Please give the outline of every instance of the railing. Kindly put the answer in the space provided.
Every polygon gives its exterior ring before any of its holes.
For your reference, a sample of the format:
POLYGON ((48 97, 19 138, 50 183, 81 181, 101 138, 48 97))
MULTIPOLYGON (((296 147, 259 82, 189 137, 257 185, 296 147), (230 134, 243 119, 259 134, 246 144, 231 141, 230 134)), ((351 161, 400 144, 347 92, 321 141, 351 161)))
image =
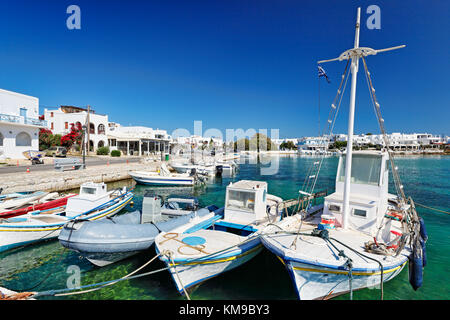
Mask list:
POLYGON ((0 114, 0 121, 8 122, 13 123, 24 124, 47 127, 47 121, 38 119, 29 118, 21 116, 12 115, 8 114, 0 114))

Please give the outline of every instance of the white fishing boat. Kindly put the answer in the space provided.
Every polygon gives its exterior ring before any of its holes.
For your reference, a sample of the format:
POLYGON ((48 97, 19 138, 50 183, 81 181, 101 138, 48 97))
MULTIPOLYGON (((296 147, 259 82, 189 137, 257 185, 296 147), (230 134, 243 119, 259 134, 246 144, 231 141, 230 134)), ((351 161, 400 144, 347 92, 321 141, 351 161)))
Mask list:
POLYGON ((171 173, 165 164, 163 163, 159 171, 130 171, 129 174, 137 183, 146 185, 163 186, 194 186, 200 180, 198 176, 194 174, 182 173, 171 173))
POLYGON ((215 165, 213 164, 195 164, 191 163, 188 161, 174 161, 170 163, 170 165, 176 172, 181 173, 191 173, 194 169, 197 174, 199 174, 209 176, 213 176, 217 174, 217 169, 215 165))
POLYGON ((183 227, 160 233, 155 240, 156 251, 161 254, 160 259, 167 265, 178 290, 181 294, 186 293, 188 289, 206 280, 237 267, 248 261, 258 254, 263 248, 260 242, 259 234, 267 224, 277 221, 281 218, 281 211, 277 209, 277 205, 282 202, 281 198, 268 194, 266 182, 242 180, 228 186, 226 190, 226 203, 221 215, 216 215, 208 221, 187 228, 183 227))
POLYGON ((64 224, 75 219, 80 219, 95 220, 110 216, 118 212, 128 203, 132 200, 133 194, 125 189, 126 188, 107 191, 106 184, 89 182, 81 185, 79 195, 69 198, 64 211, 55 212, 54 214, 45 214, 45 212, 36 214, 30 213, 16 217, 0 220, 0 252, 31 243, 43 240, 57 238, 64 224))
POLYGON ((0 212, 14 209, 19 208, 47 196, 50 193, 42 191, 38 191, 34 192, 12 193, 4 195, 0 198, 0 212))
POLYGON ((234 160, 222 160, 220 161, 216 161, 215 164, 216 166, 221 167, 222 173, 226 176, 232 176, 236 174, 238 166, 234 160))
MULTIPOLYGON (((323 209, 319 214, 309 215, 307 211, 298 213, 283 220, 275 226, 269 227, 261 238, 263 244, 281 260, 289 272, 299 299, 324 299, 349 292, 351 298, 355 289, 378 286, 398 275, 409 260, 410 281, 415 290, 422 285, 422 268, 426 262, 424 258, 426 235, 423 222, 418 216, 411 198, 405 196, 389 145, 379 107, 364 57, 400 47, 377 50, 359 47, 360 9, 358 7, 355 42, 354 48, 346 51, 338 58, 326 61, 348 60, 335 101, 339 101, 348 77, 347 66, 351 63, 352 80, 351 85, 347 151, 340 155, 335 185, 335 192, 325 198, 323 209), (356 152, 352 151, 356 84, 359 58, 363 61, 372 100, 387 148, 380 151, 366 151, 356 152), (388 194, 389 164, 392 171, 397 195, 388 194)), ((317 171, 309 176, 311 189, 302 192, 308 197, 314 189, 323 159, 317 162, 317 171)), ((332 110, 339 110, 339 106, 332 103, 332 110)), ((329 118, 330 128, 334 126, 333 120, 329 118)))

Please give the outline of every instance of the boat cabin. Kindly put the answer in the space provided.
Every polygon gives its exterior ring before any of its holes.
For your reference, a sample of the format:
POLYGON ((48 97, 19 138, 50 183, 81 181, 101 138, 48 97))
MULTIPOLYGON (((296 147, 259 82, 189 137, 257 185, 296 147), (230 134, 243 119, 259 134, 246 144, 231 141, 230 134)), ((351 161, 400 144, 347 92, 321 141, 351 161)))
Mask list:
POLYGON ((225 203, 224 216, 223 220, 246 225, 267 218, 266 210, 267 186, 267 182, 244 180, 242 180, 235 183, 231 183, 227 186, 225 203))
MULTIPOLYGON (((387 209, 388 203, 388 179, 389 157, 387 152, 383 151, 356 151, 352 153, 352 163, 349 204, 350 209, 348 218, 349 228, 357 230, 374 236, 377 228, 387 209)), ((323 213, 334 216, 338 227, 342 225, 343 202, 344 194, 345 172, 346 152, 340 156, 337 172, 335 186, 335 192, 325 198, 323 213)))
POLYGON ((66 211, 66 216, 71 217, 78 215, 87 211, 95 208, 109 201, 109 195, 106 184, 103 182, 99 183, 87 182, 81 185, 79 195, 69 198, 67 202, 66 211))

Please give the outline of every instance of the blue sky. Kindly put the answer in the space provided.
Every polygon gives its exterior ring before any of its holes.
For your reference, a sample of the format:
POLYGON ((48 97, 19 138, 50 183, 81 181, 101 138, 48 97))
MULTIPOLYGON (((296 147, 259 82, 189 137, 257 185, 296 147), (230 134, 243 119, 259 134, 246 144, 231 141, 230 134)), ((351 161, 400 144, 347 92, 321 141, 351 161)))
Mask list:
MULTIPOLYGON (((0 5, 0 87, 40 98, 40 109, 62 105, 91 106, 97 113, 108 114, 110 120, 126 125, 143 125, 172 131, 177 128, 185 128, 193 133, 194 120, 203 121, 203 131, 211 128, 224 129, 279 129, 280 137, 297 137, 318 134, 318 84, 316 61, 333 58, 353 46, 356 6, 362 7, 360 46, 382 48, 404 44, 407 48, 367 58, 388 132, 426 132, 450 135, 448 120, 450 116, 449 63, 449 19, 450 5, 448 1, 319 1, 212 0, 158 1, 82 1, 78 0, 16 1, 2 1, 0 5), (66 28, 67 6, 77 4, 81 10, 81 30, 70 30, 66 28), (381 8, 381 30, 370 30, 366 27, 367 7, 374 4, 381 8)), ((379 132, 363 73, 359 72, 355 125, 355 133, 379 132)), ((322 64, 332 81, 330 85, 321 79, 321 114, 322 128, 337 89, 339 78, 345 66, 345 61, 322 64)), ((337 122, 335 132, 345 133, 347 129, 348 89, 337 122)))

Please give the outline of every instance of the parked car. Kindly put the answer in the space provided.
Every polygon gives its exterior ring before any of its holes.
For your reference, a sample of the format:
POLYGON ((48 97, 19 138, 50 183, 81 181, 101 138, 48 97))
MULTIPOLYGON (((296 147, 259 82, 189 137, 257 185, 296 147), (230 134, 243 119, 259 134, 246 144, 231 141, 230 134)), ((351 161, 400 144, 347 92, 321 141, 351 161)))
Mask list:
POLYGON ((65 157, 66 157, 67 151, 68 150, 64 147, 58 146, 53 146, 46 150, 46 151, 45 155, 48 156, 65 157))

